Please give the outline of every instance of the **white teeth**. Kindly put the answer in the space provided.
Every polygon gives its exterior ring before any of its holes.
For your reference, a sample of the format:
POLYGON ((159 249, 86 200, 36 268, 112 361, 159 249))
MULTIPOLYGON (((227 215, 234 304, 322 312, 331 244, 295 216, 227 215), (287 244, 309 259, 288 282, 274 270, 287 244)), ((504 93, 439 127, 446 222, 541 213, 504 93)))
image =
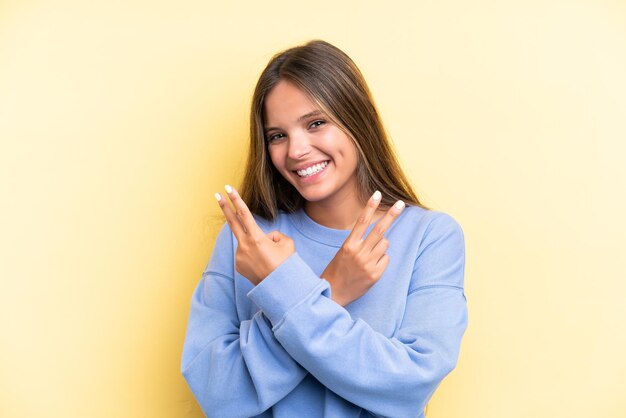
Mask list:
POLYGON ((322 163, 316 164, 312 166, 305 169, 299 170, 297 170, 297 174, 301 177, 307 177, 311 175, 315 174, 322 170, 328 165, 328 161, 322 163))

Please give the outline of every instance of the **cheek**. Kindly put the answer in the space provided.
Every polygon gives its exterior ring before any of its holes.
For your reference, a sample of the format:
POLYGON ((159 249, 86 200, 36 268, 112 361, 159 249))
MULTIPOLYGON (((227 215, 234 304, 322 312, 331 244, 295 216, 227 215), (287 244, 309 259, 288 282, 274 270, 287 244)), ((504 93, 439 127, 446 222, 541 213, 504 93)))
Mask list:
POLYGON ((268 147, 269 162, 282 174, 285 169, 285 161, 284 154, 281 149, 283 147, 274 146, 272 147, 268 147))
POLYGON ((352 175, 354 175, 358 172, 359 160, 359 155, 355 145, 354 145, 351 141, 350 148, 346 150, 347 153, 345 158, 349 165, 352 175))
POLYGON ((345 150, 343 144, 342 146, 343 139, 334 132, 329 132, 322 136, 317 138, 314 144, 316 149, 329 156, 331 156, 333 159, 338 157, 341 158, 345 158, 345 150))
POLYGON ((357 149, 355 145, 351 143, 350 153, 350 157, 353 161, 355 165, 358 164, 359 156, 357 149))
POLYGON ((268 147, 268 154, 270 163, 277 167, 278 158, 277 151, 275 148, 276 147, 268 147))
POLYGON ((358 158, 358 153, 357 149, 355 145, 350 138, 346 137, 342 137, 341 145, 339 148, 339 152, 347 163, 355 164, 358 158))

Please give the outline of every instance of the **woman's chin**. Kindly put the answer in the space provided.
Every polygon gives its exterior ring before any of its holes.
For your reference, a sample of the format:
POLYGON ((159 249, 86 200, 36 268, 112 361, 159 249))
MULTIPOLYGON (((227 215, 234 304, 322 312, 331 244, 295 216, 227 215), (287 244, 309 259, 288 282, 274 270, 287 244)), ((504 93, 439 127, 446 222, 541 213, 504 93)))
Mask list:
POLYGON ((297 190, 306 202, 311 203, 319 202, 323 200, 327 197, 327 194, 320 191, 306 190, 297 190))

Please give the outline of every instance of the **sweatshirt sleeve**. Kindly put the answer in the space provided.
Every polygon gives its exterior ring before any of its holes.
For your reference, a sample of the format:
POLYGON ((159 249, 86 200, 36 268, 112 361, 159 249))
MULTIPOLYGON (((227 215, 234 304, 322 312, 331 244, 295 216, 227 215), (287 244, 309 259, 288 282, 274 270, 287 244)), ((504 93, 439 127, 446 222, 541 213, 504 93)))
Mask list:
POLYGON ((263 310, 272 323, 275 336, 293 358, 328 388, 345 399, 377 415, 388 417, 414 417, 421 413, 440 382, 456 366, 461 340, 467 325, 466 301, 463 289, 464 261, 464 240, 461 228, 451 217, 443 214, 431 222, 420 245, 407 298, 404 318, 398 331, 389 338, 375 331, 365 321, 352 319, 348 311, 327 297, 328 282, 317 277, 298 255, 294 254, 247 295, 263 310))
POLYGON ((208 417, 248 417, 260 415, 283 398, 297 386, 307 373, 285 350, 273 335, 269 321, 260 310, 249 320, 239 321, 235 303, 233 241, 231 230, 226 224, 218 236, 212 257, 192 298, 191 307, 183 350, 181 370, 196 399, 208 417))

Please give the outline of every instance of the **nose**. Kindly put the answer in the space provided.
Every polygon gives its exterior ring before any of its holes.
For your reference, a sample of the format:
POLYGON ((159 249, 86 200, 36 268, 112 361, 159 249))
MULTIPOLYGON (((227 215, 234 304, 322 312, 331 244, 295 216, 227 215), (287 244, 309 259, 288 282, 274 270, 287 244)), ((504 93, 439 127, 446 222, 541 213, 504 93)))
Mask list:
POLYGON ((309 139, 305 133, 297 133, 289 135, 288 154, 289 158, 296 160, 300 159, 307 155, 311 150, 311 145, 309 139))

